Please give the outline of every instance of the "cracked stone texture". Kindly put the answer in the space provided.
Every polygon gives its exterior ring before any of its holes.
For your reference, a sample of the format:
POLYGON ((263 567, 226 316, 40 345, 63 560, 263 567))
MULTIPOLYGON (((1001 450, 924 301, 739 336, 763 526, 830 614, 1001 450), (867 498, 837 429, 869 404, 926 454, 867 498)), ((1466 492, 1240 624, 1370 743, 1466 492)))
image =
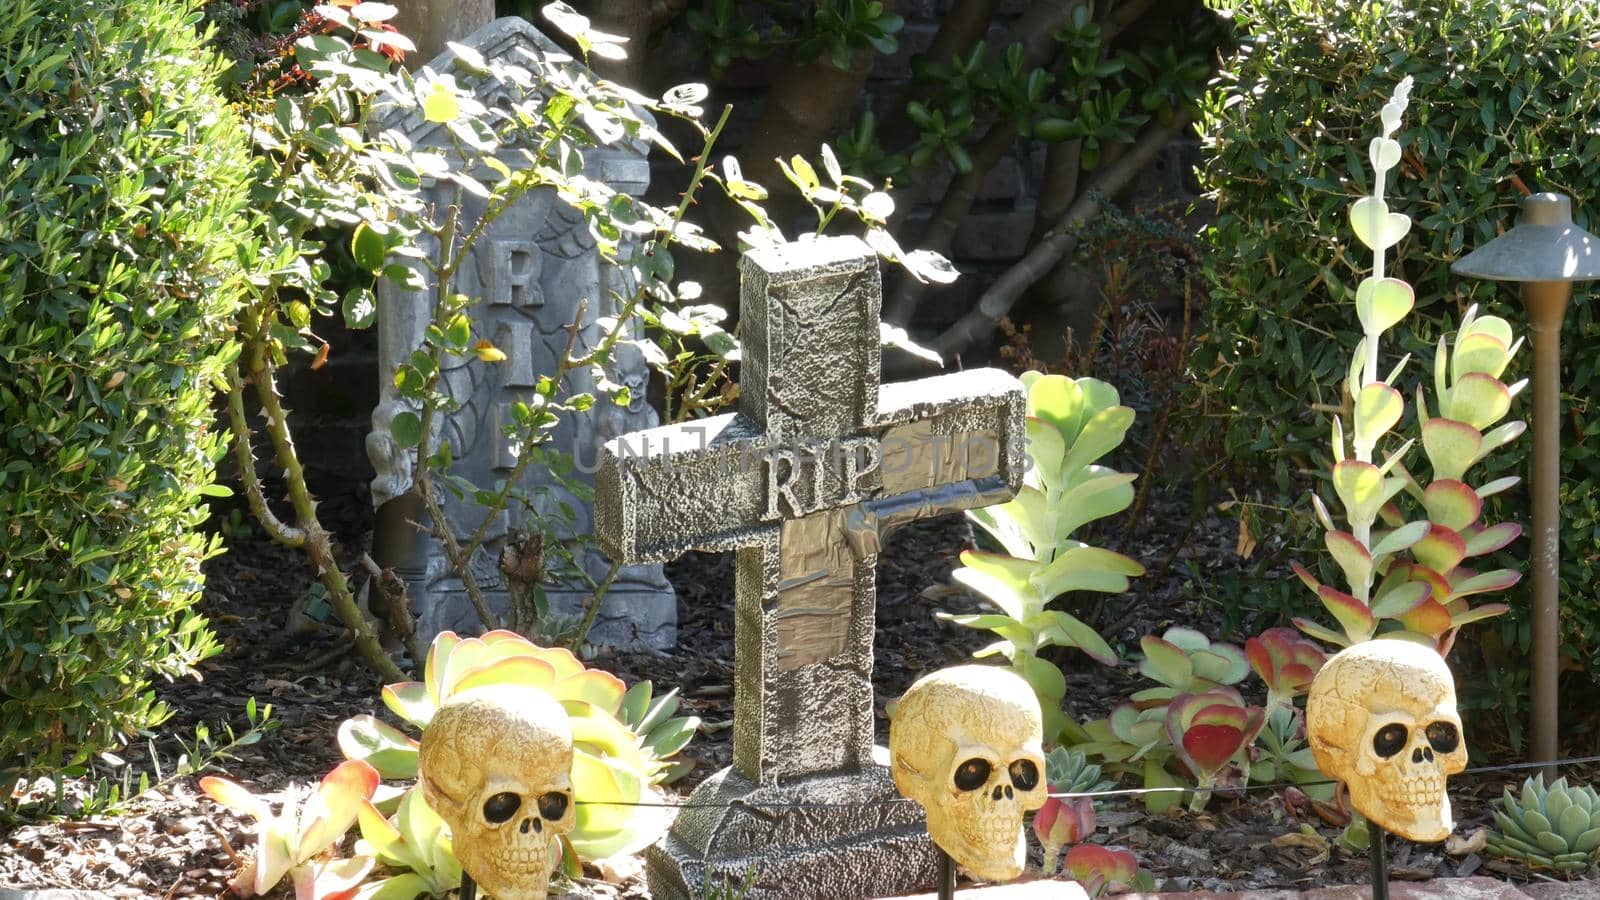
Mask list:
MULTIPOLYGON (((875 609, 874 571, 883 534, 905 521, 1007 501, 1016 494, 1025 466, 1024 393, 1017 379, 997 369, 968 370, 905 383, 880 386, 879 320, 881 293, 876 256, 856 238, 831 238, 753 251, 742 260, 741 327, 745 340, 738 413, 625 434, 604 444, 596 477, 596 532, 606 553, 626 564, 662 561, 692 549, 736 552, 734 764, 693 796, 777 803, 796 797, 896 796, 886 771, 874 757, 872 668, 875 609)), ((651 891, 663 898, 697 896, 707 873, 756 870, 753 898, 862 897, 927 886, 933 852, 917 809, 914 819, 881 821, 871 809, 841 818, 824 847, 815 834, 832 819, 804 810, 753 811, 747 807, 735 811, 686 809, 650 858, 651 891), (785 828, 801 829, 790 844, 785 828)))
MULTIPOLYGON (((509 357, 495 366, 468 360, 442 369, 441 386, 461 407, 441 419, 435 438, 449 443, 455 462, 452 471, 487 489, 513 474, 518 448, 502 434, 515 403, 530 400, 541 375, 553 372, 567 348, 570 326, 579 322, 572 352, 581 354, 604 336, 597 320, 615 314, 614 292, 627 292, 620 270, 601 261, 584 216, 558 199, 550 188, 530 191, 492 222, 459 270, 453 288, 473 298, 470 313, 478 329, 509 357)), ((443 630, 483 631, 460 575, 448 561, 440 544, 411 524, 428 520, 412 487, 411 455, 392 438, 393 417, 412 406, 385 380, 366 445, 376 473, 371 491, 377 516, 373 555, 381 565, 392 566, 406 583, 424 643, 443 630)), ((676 598, 659 565, 645 564, 623 568, 606 596, 589 638, 613 646, 664 648, 676 643, 676 598)), ((590 478, 601 441, 658 422, 646 399, 649 371, 641 354, 628 346, 612 356, 609 378, 632 389, 633 403, 624 408, 602 399, 588 412, 564 416, 549 445, 575 457, 577 481, 590 478)), ((392 373, 421 343, 435 287, 427 270, 413 262, 426 287, 413 292, 384 279, 379 286, 379 370, 392 373)), ((486 24, 462 41, 489 59, 537 69, 575 66, 562 49, 527 21, 509 16, 486 24)), ((541 514, 568 540, 592 532, 590 504, 558 483, 542 465, 530 465, 518 482, 541 514)), ((650 180, 644 147, 632 145, 585 151, 585 175, 627 195, 642 196, 650 180)), ((491 523, 483 549, 468 562, 491 607, 502 616, 509 605, 497 561, 522 516, 504 513, 491 523)), ((592 594, 584 580, 573 573, 546 576, 544 586, 554 613, 576 616, 592 594)), ((451 153, 443 127, 395 110, 378 127, 403 133, 415 144, 451 153)), ((492 110, 512 90, 497 81, 457 70, 456 80, 492 110)), ((445 493, 444 506, 466 537, 484 518, 480 505, 445 493)), ((571 542, 572 553, 592 582, 604 580, 609 563, 598 550, 571 542)), ((589 368, 568 375, 572 390, 598 393, 589 368)), ((469 197, 463 205, 463 232, 483 214, 483 201, 469 197)), ((436 209, 447 207, 455 193, 436 185, 425 188, 436 209)), ((447 50, 428 64, 436 73, 452 72, 456 54, 447 50)), ((506 148, 501 160, 514 168, 521 165, 515 146, 506 148)))

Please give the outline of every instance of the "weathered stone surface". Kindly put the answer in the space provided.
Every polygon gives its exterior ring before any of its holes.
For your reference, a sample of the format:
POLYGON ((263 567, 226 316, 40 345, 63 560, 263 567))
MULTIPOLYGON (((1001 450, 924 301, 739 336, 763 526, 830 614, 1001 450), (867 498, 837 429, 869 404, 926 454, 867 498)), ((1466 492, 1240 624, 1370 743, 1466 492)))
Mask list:
POLYGON ((110 900, 111 894, 99 892, 62 889, 22 889, 0 888, 0 900, 110 900))
POLYGON ((1535 900, 1600 900, 1600 882, 1591 881, 1571 882, 1536 882, 1518 886, 1523 893, 1535 900))
MULTIPOLYGON (((614 291, 626 291, 617 270, 600 262, 593 236, 582 215, 545 188, 527 193, 492 223, 460 269, 454 288, 472 298, 474 323, 510 358, 496 366, 465 360, 443 371, 441 387, 462 405, 439 424, 439 437, 451 445, 456 473, 485 488, 510 475, 517 461, 514 447, 501 434, 511 404, 529 398, 541 375, 554 372, 575 322, 579 324, 573 351, 580 354, 603 336, 596 320, 615 313, 614 291)), ((399 450, 390 433, 392 420, 408 403, 386 379, 367 444, 376 474, 371 491, 378 513, 374 554, 404 578, 425 640, 445 628, 476 632, 482 629, 461 581, 437 543, 410 525, 427 519, 413 490, 408 451, 399 450)), ((676 600, 658 564, 625 567, 610 589, 589 637, 599 643, 663 648, 675 643, 676 600)), ((580 478, 592 470, 602 440, 657 423, 646 399, 647 368, 639 353, 618 352, 608 377, 633 388, 634 403, 625 409, 600 398, 592 413, 567 416, 551 437, 551 447, 575 455, 580 478)), ((384 281, 379 289, 379 371, 389 374, 421 344, 434 286, 410 292, 384 281)), ((488 23, 463 41, 486 57, 532 67, 573 65, 559 46, 524 20, 510 17, 488 23)), ((563 523, 565 535, 581 535, 593 530, 590 505, 559 485, 542 466, 532 465, 520 480, 540 516, 563 523)), ((596 149, 585 153, 585 175, 630 195, 643 194, 650 174, 642 147, 596 149)), ((484 550, 471 561, 472 573, 500 611, 507 605, 497 562, 510 530, 521 526, 524 516, 504 513, 491 524, 484 550)), ((576 613, 591 594, 581 578, 548 579, 545 588, 554 612, 576 613)), ((394 117, 381 127, 402 131, 418 146, 444 146, 447 137, 439 125, 394 117)), ((481 506, 446 495, 444 505, 461 530, 468 533, 484 519, 481 506)), ((491 108, 505 86, 457 70, 456 78, 491 108)), ((609 564, 597 550, 574 547, 574 554, 594 582, 603 579, 609 564)), ((571 390, 595 390, 591 372, 581 368, 566 379, 571 390)), ((463 231, 483 213, 482 202, 468 196, 463 231)), ((429 64, 437 72, 451 71, 456 56, 448 50, 429 64)), ((444 208, 454 191, 429 187, 437 209, 444 208)), ((522 164, 509 147, 503 161, 514 167, 522 164)))
MULTIPOLYGON (((958 887, 956 896, 963 900, 1088 900, 1089 896, 1077 882, 1064 880, 1042 880, 981 887, 958 887)), ((931 892, 909 896, 881 899, 886 900, 937 900, 937 894, 931 892)))
POLYGON ((707 873, 756 870, 755 898, 868 897, 923 887, 931 879, 933 852, 914 803, 817 810, 782 806, 787 803, 872 801, 896 797, 881 762, 873 759, 872 641, 875 612, 874 568, 883 532, 911 519, 1002 502, 1016 493, 1024 468, 1023 390, 1016 378, 997 370, 975 370, 880 387, 879 320, 881 293, 875 256, 855 238, 834 238, 753 252, 743 260, 741 315, 744 349, 739 413, 621 436, 605 444, 596 481, 596 533, 609 554, 627 563, 669 559, 690 549, 736 551, 734 767, 697 789, 669 835, 650 855, 651 890, 664 899, 695 895, 707 873), (720 808, 738 798, 742 809, 720 808))
MULTIPOLYGON (((1484 877, 1438 879, 1425 882, 1389 882, 1390 900, 1527 900, 1529 886, 1518 886, 1484 877)), ((1125 900, 1368 900, 1372 895, 1369 883, 1316 889, 1303 892, 1288 890, 1259 890, 1221 893, 1206 891, 1196 892, 1133 893, 1118 895, 1125 900)), ((1564 898, 1579 898, 1591 895, 1557 892, 1545 896, 1564 898)), ((1566 889, 1573 886, 1562 884, 1555 887, 1566 889)))

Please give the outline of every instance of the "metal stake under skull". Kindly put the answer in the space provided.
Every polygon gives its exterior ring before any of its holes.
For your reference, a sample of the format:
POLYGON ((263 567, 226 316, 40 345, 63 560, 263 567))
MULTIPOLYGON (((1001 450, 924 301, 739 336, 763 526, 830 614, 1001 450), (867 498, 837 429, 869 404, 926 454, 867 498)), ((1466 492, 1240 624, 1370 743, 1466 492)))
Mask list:
POLYGON ((1383 828, 1368 820, 1370 837, 1371 887, 1373 900, 1389 900, 1388 883, 1388 865, 1386 849, 1387 832, 1383 828))
POLYGON ((938 900, 954 900, 956 877, 954 862, 947 852, 935 845, 937 866, 936 879, 937 896, 938 900))

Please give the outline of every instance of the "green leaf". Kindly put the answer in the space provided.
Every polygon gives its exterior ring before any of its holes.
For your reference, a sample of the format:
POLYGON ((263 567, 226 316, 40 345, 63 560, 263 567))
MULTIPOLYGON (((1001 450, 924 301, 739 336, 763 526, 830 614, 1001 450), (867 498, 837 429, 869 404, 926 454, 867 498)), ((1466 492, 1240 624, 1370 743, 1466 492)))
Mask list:
POLYGON ((337 731, 337 743, 347 759, 356 759, 364 761, 376 769, 381 776, 387 779, 407 779, 416 778, 419 744, 403 733, 369 714, 361 714, 343 720, 337 731))
POLYGON ((1009 616, 1020 621, 1038 614, 1044 603, 1029 577, 1038 567, 1037 563, 1001 555, 974 551, 964 551, 960 557, 964 567, 953 571, 952 578, 988 599, 1009 616))
POLYGON ((351 251, 356 264, 368 272, 378 272, 383 269, 386 252, 386 244, 383 236, 371 229, 366 222, 358 224, 352 236, 351 251))
POLYGON ((1030 580, 1045 602, 1065 592, 1083 590, 1111 593, 1121 593, 1129 588, 1128 577, 1145 574, 1143 566, 1134 560, 1121 554, 1095 547, 1079 546, 1062 551, 1042 570, 1034 572, 1030 580))
POLYGON ((1368 583, 1373 571, 1373 561, 1366 548, 1351 534, 1341 531, 1328 531, 1324 536, 1326 545, 1332 555, 1345 574, 1347 581, 1352 587, 1368 583))
POLYGON ((446 86, 440 83, 434 83, 432 92, 424 99, 423 106, 424 119, 429 122, 444 124, 452 122, 460 116, 460 108, 455 98, 446 86))
POLYGON ((1114 515, 1128 508, 1136 497, 1132 484, 1137 476, 1133 474, 1124 474, 1099 466, 1085 466, 1077 482, 1063 493, 1059 502, 1054 539, 1058 541, 1067 538, 1080 526, 1094 520, 1114 515))
POLYGON ((1496 422, 1509 412, 1512 398, 1509 389, 1495 377, 1484 373, 1471 372, 1461 377, 1450 390, 1447 403, 1441 403, 1441 414, 1448 418, 1463 422, 1480 431, 1496 422))
POLYGON ((1436 417, 1424 422, 1421 428, 1424 451, 1432 465, 1435 479, 1459 481, 1470 466, 1479 458, 1484 439, 1480 432, 1467 423, 1448 418, 1436 417))
POLYGON ((343 317, 347 327, 353 330, 361 330, 371 327, 375 321, 377 313, 376 299, 370 288, 356 287, 345 293, 341 304, 343 317))
POLYGON ((1362 388, 1356 402, 1354 412, 1354 439, 1360 447, 1371 448, 1398 423, 1404 411, 1404 398, 1398 390, 1382 382, 1373 382, 1362 388))
POLYGON ((1352 228, 1360 240, 1369 248, 1374 250, 1385 249, 1399 242, 1410 229, 1410 218, 1405 214, 1389 212, 1387 204, 1381 199, 1369 196, 1358 199, 1350 208, 1350 219, 1352 228))
POLYGON ((1413 289, 1407 282, 1394 278, 1377 279, 1369 276, 1359 284, 1356 295, 1356 303, 1358 318, 1367 334, 1381 333, 1395 326, 1412 310, 1415 301, 1413 289))
POLYGON ((1077 618, 1059 610, 1046 610, 1039 618, 1041 635, 1051 644, 1078 648, 1102 665, 1115 665, 1118 660, 1117 654, 1098 632, 1077 618))
POLYGON ((422 427, 420 418, 414 413, 410 411, 404 411, 395 415, 391 424, 391 433, 397 444, 403 448, 411 448, 419 445, 422 435, 422 427))
POLYGON ((1062 466, 1063 476, 1069 479, 1073 478, 1079 469, 1094 462, 1121 444, 1135 417, 1134 410, 1124 406, 1115 406, 1096 413, 1085 422, 1078 436, 1070 445, 1062 466))
POLYGON ((1042 375, 1029 381, 1026 405, 1026 414, 1052 425, 1058 433, 1063 447, 1070 446, 1076 439, 1084 417, 1085 398, 1078 382, 1061 375, 1042 375))

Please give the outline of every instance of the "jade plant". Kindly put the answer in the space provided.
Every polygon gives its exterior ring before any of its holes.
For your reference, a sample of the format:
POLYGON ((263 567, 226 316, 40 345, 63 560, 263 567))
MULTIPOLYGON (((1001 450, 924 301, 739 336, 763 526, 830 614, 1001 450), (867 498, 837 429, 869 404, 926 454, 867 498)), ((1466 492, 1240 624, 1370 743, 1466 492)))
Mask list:
POLYGON ((1126 592, 1130 577, 1143 574, 1143 566, 1124 555, 1090 545, 1073 537, 1085 524, 1121 512, 1133 502, 1135 477, 1096 463, 1121 444, 1135 416, 1111 385, 1098 380, 1028 372, 1021 377, 1027 391, 1028 470, 1020 493, 1007 503, 966 513, 998 543, 1002 552, 964 551, 954 579, 989 600, 1000 612, 971 615, 939 615, 960 625, 992 631, 1000 640, 976 652, 975 656, 1004 655, 1034 689, 1044 710, 1046 737, 1054 741, 1068 724, 1060 706, 1067 687, 1061 670, 1039 653, 1050 646, 1076 647, 1098 663, 1115 664, 1118 655, 1094 629, 1066 611, 1047 608, 1052 601, 1069 591, 1126 592))
POLYGON ((1390 436, 1402 422, 1406 402, 1398 382, 1409 356, 1380 378, 1382 336, 1409 315, 1416 301, 1410 284, 1385 273, 1385 253, 1407 236, 1411 223, 1406 214, 1390 211, 1384 198, 1386 176, 1399 164, 1403 149, 1394 137, 1409 100, 1412 79, 1407 76, 1381 110, 1381 134, 1368 144, 1373 190, 1353 203, 1349 220, 1356 237, 1373 252, 1373 272, 1358 285, 1353 300, 1363 334, 1352 356, 1345 385, 1351 403, 1349 431, 1342 415, 1332 421, 1330 482, 1346 523, 1342 529, 1321 497, 1312 497, 1316 515, 1325 529, 1325 544, 1346 579, 1347 590, 1320 582, 1299 564, 1294 569, 1338 624, 1336 629, 1302 617, 1294 625, 1313 637, 1343 647, 1381 635, 1420 641, 1446 652, 1460 626, 1507 611, 1505 604, 1469 605, 1470 596, 1507 589, 1520 579, 1518 572, 1502 569, 1481 573, 1463 563, 1503 548, 1522 533, 1514 522, 1489 526, 1480 522, 1484 498, 1513 486, 1518 480, 1509 476, 1474 486, 1466 480, 1472 466, 1525 431, 1525 422, 1513 421, 1497 425, 1526 381, 1507 386, 1499 378, 1520 345, 1506 320, 1468 309, 1454 338, 1440 337, 1432 364, 1433 414, 1423 385, 1416 387, 1418 436, 1392 447, 1390 436), (1405 457, 1419 440, 1432 474, 1425 482, 1407 468, 1405 457))

